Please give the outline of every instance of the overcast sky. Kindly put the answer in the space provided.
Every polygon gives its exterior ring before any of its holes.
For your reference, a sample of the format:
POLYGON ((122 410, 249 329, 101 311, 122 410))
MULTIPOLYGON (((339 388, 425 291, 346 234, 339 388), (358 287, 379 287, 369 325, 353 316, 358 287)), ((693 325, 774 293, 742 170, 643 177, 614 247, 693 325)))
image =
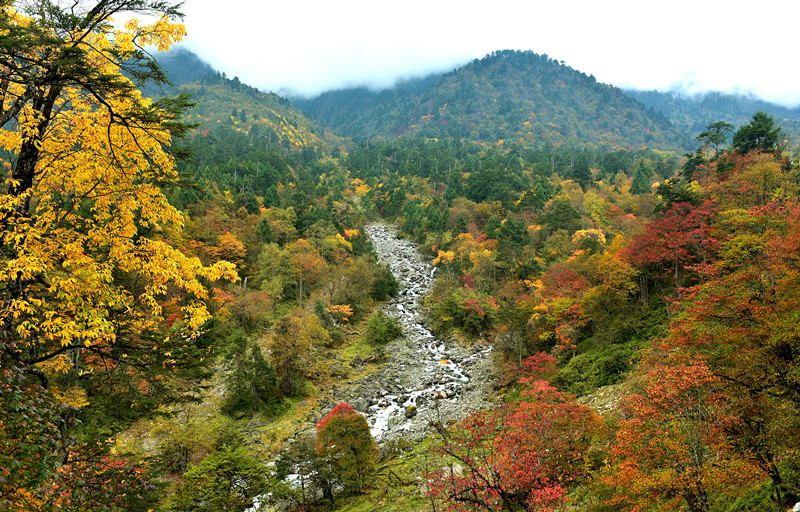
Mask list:
POLYGON ((544 53, 600 80, 620 87, 667 90, 678 85, 696 92, 707 90, 750 92, 762 98, 792 106, 800 104, 800 0, 665 0, 482 0, 406 0, 389 2, 380 0, 187 0, 183 8, 188 34, 185 45, 217 69, 263 90, 308 95, 352 85, 366 85, 376 88, 391 86, 398 78, 423 75, 436 71, 447 71, 497 49, 518 49, 544 53))

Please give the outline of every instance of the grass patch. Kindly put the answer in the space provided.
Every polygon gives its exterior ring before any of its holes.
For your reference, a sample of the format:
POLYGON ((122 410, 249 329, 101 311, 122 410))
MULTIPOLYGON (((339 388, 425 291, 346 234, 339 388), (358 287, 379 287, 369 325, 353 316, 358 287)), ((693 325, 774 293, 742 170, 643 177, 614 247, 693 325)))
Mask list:
POLYGON ((374 346, 367 342, 363 334, 361 332, 359 335, 351 337, 349 342, 343 348, 341 353, 344 359, 350 361, 354 359, 357 356, 363 359, 374 354, 374 346))

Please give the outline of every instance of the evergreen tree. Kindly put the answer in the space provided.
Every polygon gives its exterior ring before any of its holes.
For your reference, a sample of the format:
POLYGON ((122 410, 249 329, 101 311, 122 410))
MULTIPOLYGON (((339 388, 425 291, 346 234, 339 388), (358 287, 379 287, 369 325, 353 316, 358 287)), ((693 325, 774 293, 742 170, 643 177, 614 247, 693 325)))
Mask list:
POLYGON ((223 413, 234 415, 242 415, 259 412, 270 412, 282 399, 281 393, 278 387, 275 369, 264 358, 260 347, 252 343, 242 334, 232 340, 231 364, 225 379, 227 389, 222 405, 223 413))
POLYGON ((593 180, 589 162, 589 157, 585 154, 580 154, 575 160, 572 168, 571 177, 573 179, 581 186, 585 192, 593 180))
POLYGON ((465 219, 463 215, 459 215, 456 221, 454 228, 454 233, 459 234, 468 232, 467 224, 465 219))
POLYGON ((654 173, 653 169, 643 158, 637 161, 635 168, 633 180, 630 191, 633 194, 640 194, 649 193, 651 190, 650 186, 654 173))
POLYGON ((708 125, 707 129, 701 133, 695 138, 699 141, 702 142, 704 147, 713 144, 715 156, 718 152, 720 144, 724 144, 727 139, 727 133, 733 130, 733 125, 722 121, 718 121, 708 125))
POLYGON ((763 111, 759 111, 754 114, 750 123, 741 127, 733 136, 732 145, 735 150, 742 154, 758 149, 768 152, 774 152, 778 149, 780 141, 783 135, 780 127, 776 127, 773 118, 763 111))
POLYGON ((650 179, 645 173, 638 169, 634 172, 634 176, 630 191, 631 194, 644 194, 650 192, 650 179))

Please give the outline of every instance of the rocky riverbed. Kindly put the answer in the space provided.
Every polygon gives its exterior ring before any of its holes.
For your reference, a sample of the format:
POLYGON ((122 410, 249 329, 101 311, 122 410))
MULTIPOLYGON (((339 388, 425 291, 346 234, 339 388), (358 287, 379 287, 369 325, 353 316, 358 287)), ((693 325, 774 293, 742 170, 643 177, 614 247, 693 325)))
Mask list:
POLYGON ((383 308, 385 313, 399 320, 403 328, 403 336, 385 346, 387 361, 380 371, 355 382, 337 394, 336 400, 346 401, 366 416, 373 435, 379 444, 395 438, 402 438, 412 441, 420 439, 428 433, 432 421, 444 423, 462 418, 470 412, 487 406, 487 386, 492 379, 489 347, 481 343, 469 348, 456 345, 451 341, 438 339, 426 328, 422 301, 433 285, 435 270, 419 253, 412 242, 400 238, 392 227, 375 223, 366 229, 382 262, 388 265, 400 284, 398 296, 386 303, 383 308))
MULTIPOLYGON (((317 413, 317 420, 326 414, 336 402, 346 401, 366 417, 373 436, 379 446, 395 439, 402 439, 412 442, 420 440, 430 433, 434 424, 446 425, 467 416, 470 412, 487 407, 493 380, 492 366, 489 357, 492 348, 481 343, 466 348, 449 340, 439 340, 427 329, 422 300, 432 289, 435 270, 418 252, 415 244, 399 237, 393 227, 376 223, 366 229, 382 262, 388 265, 399 283, 399 294, 382 307, 386 314, 398 319, 403 328, 403 335, 383 348, 388 360, 377 370, 356 381, 337 386, 336 390, 317 413)), ((245 512, 254 512, 263 497, 256 497, 255 504, 245 512)), ((315 422, 311 421, 305 432, 313 432, 315 422)), ((300 475, 289 475, 289 481, 298 481, 300 475)), ((354 365, 364 364, 353 360, 354 365)))

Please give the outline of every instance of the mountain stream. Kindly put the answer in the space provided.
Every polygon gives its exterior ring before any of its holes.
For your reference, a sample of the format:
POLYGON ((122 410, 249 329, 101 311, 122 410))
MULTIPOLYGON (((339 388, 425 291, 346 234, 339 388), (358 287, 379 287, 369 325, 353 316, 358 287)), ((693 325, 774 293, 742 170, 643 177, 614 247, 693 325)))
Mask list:
POLYGON ((424 437, 431 422, 446 422, 460 419, 473 410, 486 407, 485 398, 488 394, 484 388, 491 379, 490 347, 480 343, 468 348, 458 345, 452 341, 437 339, 425 325, 422 300, 432 289, 436 269, 429 264, 417 250, 415 244, 399 237, 393 228, 379 223, 367 227, 366 232, 370 237, 381 262, 387 264, 399 283, 399 294, 383 306, 384 313, 399 320, 403 330, 403 336, 385 346, 387 362, 380 372, 353 383, 345 397, 354 408, 366 416, 373 436, 379 444, 398 437, 413 441, 424 437))

